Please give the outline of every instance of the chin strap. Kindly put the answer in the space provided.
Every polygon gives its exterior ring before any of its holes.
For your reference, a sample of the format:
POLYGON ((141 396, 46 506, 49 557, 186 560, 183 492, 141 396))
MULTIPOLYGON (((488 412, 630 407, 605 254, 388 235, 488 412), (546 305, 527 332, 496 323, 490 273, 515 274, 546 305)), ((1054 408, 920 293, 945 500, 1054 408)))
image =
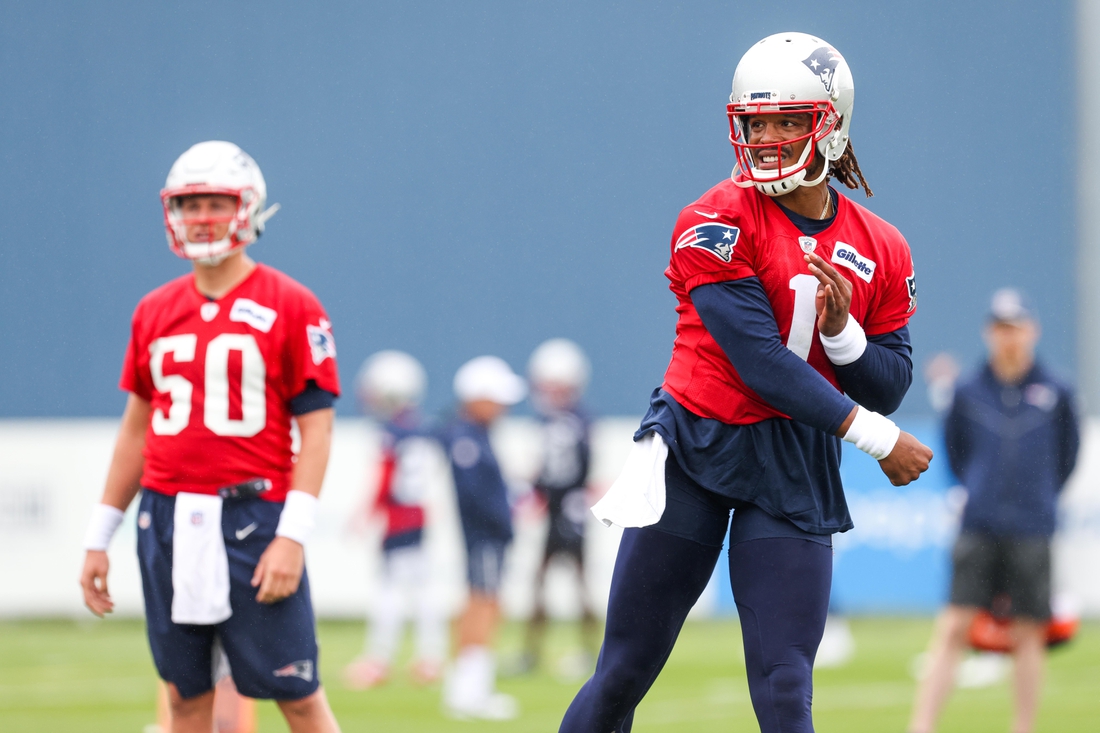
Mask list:
POLYGON ((804 180, 798 185, 810 187, 818 185, 825 180, 830 170, 828 158, 823 155, 821 157, 824 163, 821 173, 815 178, 809 181, 804 180))
MULTIPOLYGON (((768 181, 737 180, 738 174, 742 171, 739 163, 734 169, 730 176, 736 186, 743 188, 756 187, 760 192, 771 197, 781 196, 791 192, 799 186, 816 186, 825 180, 829 172, 829 160, 825 155, 818 153, 824 163, 821 173, 812 180, 805 180, 805 169, 785 177, 768 181)), ((807 148, 803 152, 803 157, 807 156, 811 146, 807 144, 807 148)), ((799 164, 803 163, 800 159, 799 164)), ((816 143, 814 148, 816 152, 816 143)))

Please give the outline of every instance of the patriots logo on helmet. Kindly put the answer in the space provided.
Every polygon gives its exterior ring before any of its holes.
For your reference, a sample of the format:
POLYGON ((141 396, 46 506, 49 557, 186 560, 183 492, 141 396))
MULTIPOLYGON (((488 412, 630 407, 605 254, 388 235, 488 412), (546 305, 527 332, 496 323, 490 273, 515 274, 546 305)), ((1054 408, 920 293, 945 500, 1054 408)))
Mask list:
POLYGON ((687 247, 692 247, 706 250, 724 262, 729 263, 732 257, 732 253, 740 234, 739 229, 729 225, 714 223, 696 225, 688 229, 678 238, 674 250, 678 251, 687 247))
POLYGON ((273 675, 277 677, 296 677, 308 682, 312 681, 314 672, 314 668, 312 660, 299 660, 272 671, 273 675))
POLYGON ((909 296, 909 313, 915 310, 917 303, 917 291, 916 287, 915 270, 912 275, 906 278, 906 282, 909 296))
POLYGON ((826 91, 831 93, 836 69, 842 57, 833 49, 827 46, 821 46, 813 51, 803 62, 811 72, 818 76, 826 91))

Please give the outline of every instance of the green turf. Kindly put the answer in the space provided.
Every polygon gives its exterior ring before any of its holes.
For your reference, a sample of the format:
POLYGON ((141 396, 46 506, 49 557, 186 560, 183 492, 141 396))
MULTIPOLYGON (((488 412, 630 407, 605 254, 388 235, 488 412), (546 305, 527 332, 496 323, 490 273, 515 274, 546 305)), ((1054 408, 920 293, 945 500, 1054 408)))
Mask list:
MULTIPOLYGON (((154 718, 155 678, 140 622, 127 621, 87 622, 29 621, 0 623, 0 732, 138 733, 154 718)), ((358 652, 362 639, 361 624, 323 623, 320 630, 323 648, 322 673, 326 676, 330 698, 345 733, 360 731, 442 732, 493 729, 504 731, 553 731, 580 682, 559 680, 553 672, 553 660, 570 649, 575 639, 570 627, 553 627, 548 643, 547 670, 529 677, 501 681, 501 689, 518 696, 524 712, 519 720, 500 724, 474 724, 449 721, 439 714, 439 688, 416 689, 399 675, 389 686, 368 692, 347 692, 339 682, 339 668, 358 652)), ((744 678, 736 621, 688 623, 665 670, 637 712, 635 733, 713 730, 756 731, 744 678)), ((816 675, 815 716, 818 733, 903 733, 913 691, 908 671, 913 656, 925 646, 931 623, 922 619, 857 619, 852 623, 858 646, 857 660, 843 669, 821 671, 816 675)), ((1100 623, 1086 624, 1074 645, 1051 654, 1038 732, 1067 733, 1100 731, 1100 623)), ((1002 733, 1008 729, 1010 702, 1009 687, 1003 683, 986 689, 957 691, 944 716, 941 733, 1002 733)), ((260 730, 264 733, 287 730, 272 703, 260 703, 260 730)), ((501 644, 504 653, 518 648, 519 626, 507 626, 501 644)))

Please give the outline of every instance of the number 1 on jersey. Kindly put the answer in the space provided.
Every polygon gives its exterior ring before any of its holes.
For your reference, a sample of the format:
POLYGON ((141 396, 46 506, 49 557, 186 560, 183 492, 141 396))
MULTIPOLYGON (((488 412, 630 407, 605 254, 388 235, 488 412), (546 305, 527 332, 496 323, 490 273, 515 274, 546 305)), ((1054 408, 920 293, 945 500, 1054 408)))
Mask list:
POLYGON ((815 304, 818 284, 817 278, 810 274, 798 274, 791 278, 789 286, 794 292, 794 302, 792 320, 786 346, 803 360, 808 360, 813 338, 817 316, 815 304))

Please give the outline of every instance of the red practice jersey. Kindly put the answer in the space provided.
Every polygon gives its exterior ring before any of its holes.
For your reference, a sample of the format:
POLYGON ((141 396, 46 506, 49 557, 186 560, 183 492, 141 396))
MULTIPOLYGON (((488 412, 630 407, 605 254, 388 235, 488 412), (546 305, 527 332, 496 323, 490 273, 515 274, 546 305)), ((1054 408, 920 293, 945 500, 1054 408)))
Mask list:
POLYGON ((171 496, 182 491, 212 495, 220 487, 256 478, 270 478, 273 489, 262 496, 277 503, 285 500, 292 464, 290 400, 305 390, 310 379, 321 389, 339 395, 339 385, 331 325, 319 301, 308 289, 277 270, 259 263, 249 277, 224 297, 212 302, 196 290, 192 274, 177 278, 144 297, 136 307, 120 387, 150 402, 153 410, 144 450, 142 486, 171 496))
POLYGON ((678 300, 678 320, 672 358, 661 387, 692 413, 730 424, 747 424, 784 416, 746 386, 720 346, 708 333, 690 298, 690 291, 697 286, 754 277, 759 278, 770 302, 783 343, 803 358, 839 390, 839 384, 818 336, 815 303, 818 280, 809 272, 804 250, 810 248, 844 275, 853 285, 850 313, 870 336, 891 332, 907 324, 916 307, 915 274, 908 245, 897 229, 840 194, 834 223, 814 237, 804 237, 774 201, 752 188, 740 188, 727 179, 681 211, 671 241, 671 260, 665 273, 678 300))
POLYGON ((430 440, 422 431, 389 424, 383 435, 381 459, 375 507, 386 515, 386 539, 424 528, 425 512, 423 507, 430 479, 430 440))

